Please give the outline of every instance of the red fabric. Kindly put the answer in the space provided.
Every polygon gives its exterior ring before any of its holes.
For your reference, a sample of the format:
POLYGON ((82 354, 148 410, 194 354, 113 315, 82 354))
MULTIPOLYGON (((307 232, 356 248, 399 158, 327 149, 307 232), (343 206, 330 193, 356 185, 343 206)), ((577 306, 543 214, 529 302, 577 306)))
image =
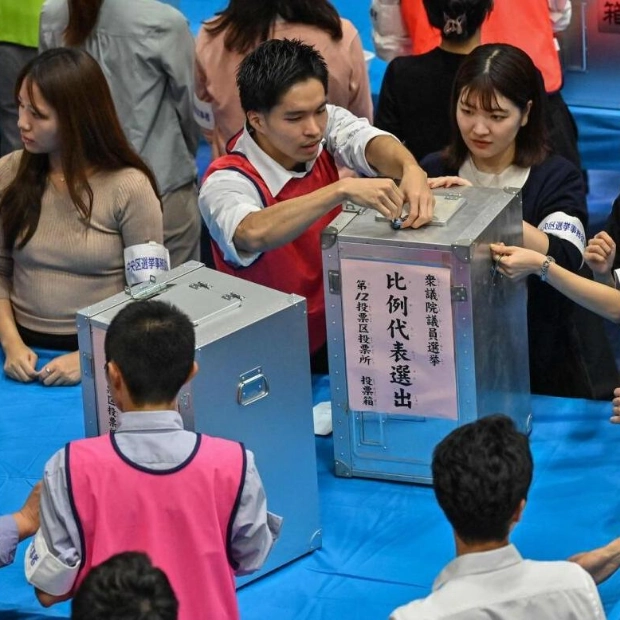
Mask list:
MULTIPOLYGON (((306 231, 290 243, 264 253, 248 267, 236 268, 225 262, 217 244, 212 242, 214 260, 218 270, 287 293, 294 293, 307 298, 310 348, 312 354, 326 343, 325 309, 322 270, 322 260, 320 234, 341 209, 337 207, 308 227, 306 231)), ((253 181, 261 193, 266 208, 283 201, 305 195, 339 180, 338 173, 333 157, 324 149, 315 162, 310 172, 304 177, 291 179, 276 196, 272 196, 265 183, 251 163, 243 155, 232 152, 213 161, 204 178, 219 170, 235 168, 253 181)), ((236 139, 232 139, 233 149, 236 139)))
POLYGON ((114 448, 110 435, 73 442, 67 447, 70 491, 78 523, 82 531, 83 555, 76 589, 92 568, 118 552, 143 551, 166 573, 178 598, 180 620, 230 620, 239 618, 233 570, 228 560, 227 549, 228 530, 244 475, 245 454, 241 444, 201 435, 199 449, 189 461, 172 472, 147 472, 126 462, 114 448))
MULTIPOLYGON (((481 32, 482 43, 507 43, 520 48, 528 54, 543 75, 546 91, 550 93, 558 91, 562 85, 562 73, 549 14, 547 0, 521 0, 517 3, 506 0, 495 0, 494 7, 488 18, 483 24, 481 32)), ((441 42, 440 32, 429 24, 422 0, 402 0, 401 6, 403 18, 411 40, 414 54, 422 54, 438 46, 441 42)))

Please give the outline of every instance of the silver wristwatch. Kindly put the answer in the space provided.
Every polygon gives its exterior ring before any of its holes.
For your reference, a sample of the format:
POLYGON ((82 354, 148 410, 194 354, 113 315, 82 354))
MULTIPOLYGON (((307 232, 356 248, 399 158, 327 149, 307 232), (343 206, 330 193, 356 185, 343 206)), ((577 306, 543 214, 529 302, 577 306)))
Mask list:
POLYGON ((551 256, 547 255, 541 267, 540 276, 541 281, 546 282, 547 280, 549 267, 551 263, 556 263, 555 259, 551 256))

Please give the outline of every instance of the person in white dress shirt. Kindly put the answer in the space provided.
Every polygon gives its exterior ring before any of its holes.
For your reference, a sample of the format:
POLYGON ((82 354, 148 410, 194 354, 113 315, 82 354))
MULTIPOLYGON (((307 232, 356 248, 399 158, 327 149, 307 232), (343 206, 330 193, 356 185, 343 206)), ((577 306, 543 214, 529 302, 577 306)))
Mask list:
POLYGON ((509 539, 511 531, 522 517, 533 474, 533 461, 527 437, 518 431, 510 418, 503 415, 492 415, 459 427, 440 442, 434 450, 432 464, 434 490, 439 504, 453 528, 457 557, 444 568, 434 582, 432 592, 428 597, 411 602, 393 611, 390 620, 481 620, 491 618, 495 620, 585 620, 606 618, 593 577, 578 562, 588 567, 599 580, 610 575, 603 567, 601 550, 575 556, 574 561, 541 562, 524 559, 509 539))

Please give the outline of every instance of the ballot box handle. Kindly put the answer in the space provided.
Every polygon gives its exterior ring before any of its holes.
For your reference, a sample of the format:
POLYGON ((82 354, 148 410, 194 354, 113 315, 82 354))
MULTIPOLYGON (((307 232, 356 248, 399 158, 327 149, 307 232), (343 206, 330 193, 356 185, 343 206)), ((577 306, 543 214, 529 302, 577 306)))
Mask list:
POLYGON ((269 385, 267 380, 262 371, 262 367, 259 366, 240 375, 237 390, 237 401, 240 406, 247 406, 265 397, 269 394, 269 385))

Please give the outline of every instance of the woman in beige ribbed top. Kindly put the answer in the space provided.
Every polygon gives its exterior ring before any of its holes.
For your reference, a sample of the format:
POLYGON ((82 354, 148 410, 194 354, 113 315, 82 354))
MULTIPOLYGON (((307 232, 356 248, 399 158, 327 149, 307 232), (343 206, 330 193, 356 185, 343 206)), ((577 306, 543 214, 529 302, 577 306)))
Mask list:
POLYGON ((152 173, 129 145, 119 124, 105 78, 98 64, 85 51, 69 48, 46 51, 25 66, 18 79, 16 92, 19 106, 19 127, 25 149, 0 158, 0 343, 5 353, 4 371, 13 379, 25 382, 38 380, 47 385, 67 385, 79 382, 80 369, 75 320, 77 310, 102 300, 122 290, 125 283, 123 248, 149 241, 164 242, 161 207, 152 173), (73 351, 54 358, 41 369, 37 369, 37 356, 31 346, 73 351))
POLYGON ((230 0, 228 6, 216 17, 203 24, 196 38, 195 90, 197 99, 212 104, 215 130, 202 130, 206 138, 211 144, 213 158, 225 153, 226 142, 243 128, 245 118, 240 103, 235 77, 240 60, 266 39, 299 39, 314 46, 325 59, 329 72, 328 94, 330 103, 346 108, 356 115, 372 121, 372 103, 368 75, 363 50, 358 32, 348 20, 339 18, 335 8, 326 0, 263 0, 252 2, 245 0, 230 0))

